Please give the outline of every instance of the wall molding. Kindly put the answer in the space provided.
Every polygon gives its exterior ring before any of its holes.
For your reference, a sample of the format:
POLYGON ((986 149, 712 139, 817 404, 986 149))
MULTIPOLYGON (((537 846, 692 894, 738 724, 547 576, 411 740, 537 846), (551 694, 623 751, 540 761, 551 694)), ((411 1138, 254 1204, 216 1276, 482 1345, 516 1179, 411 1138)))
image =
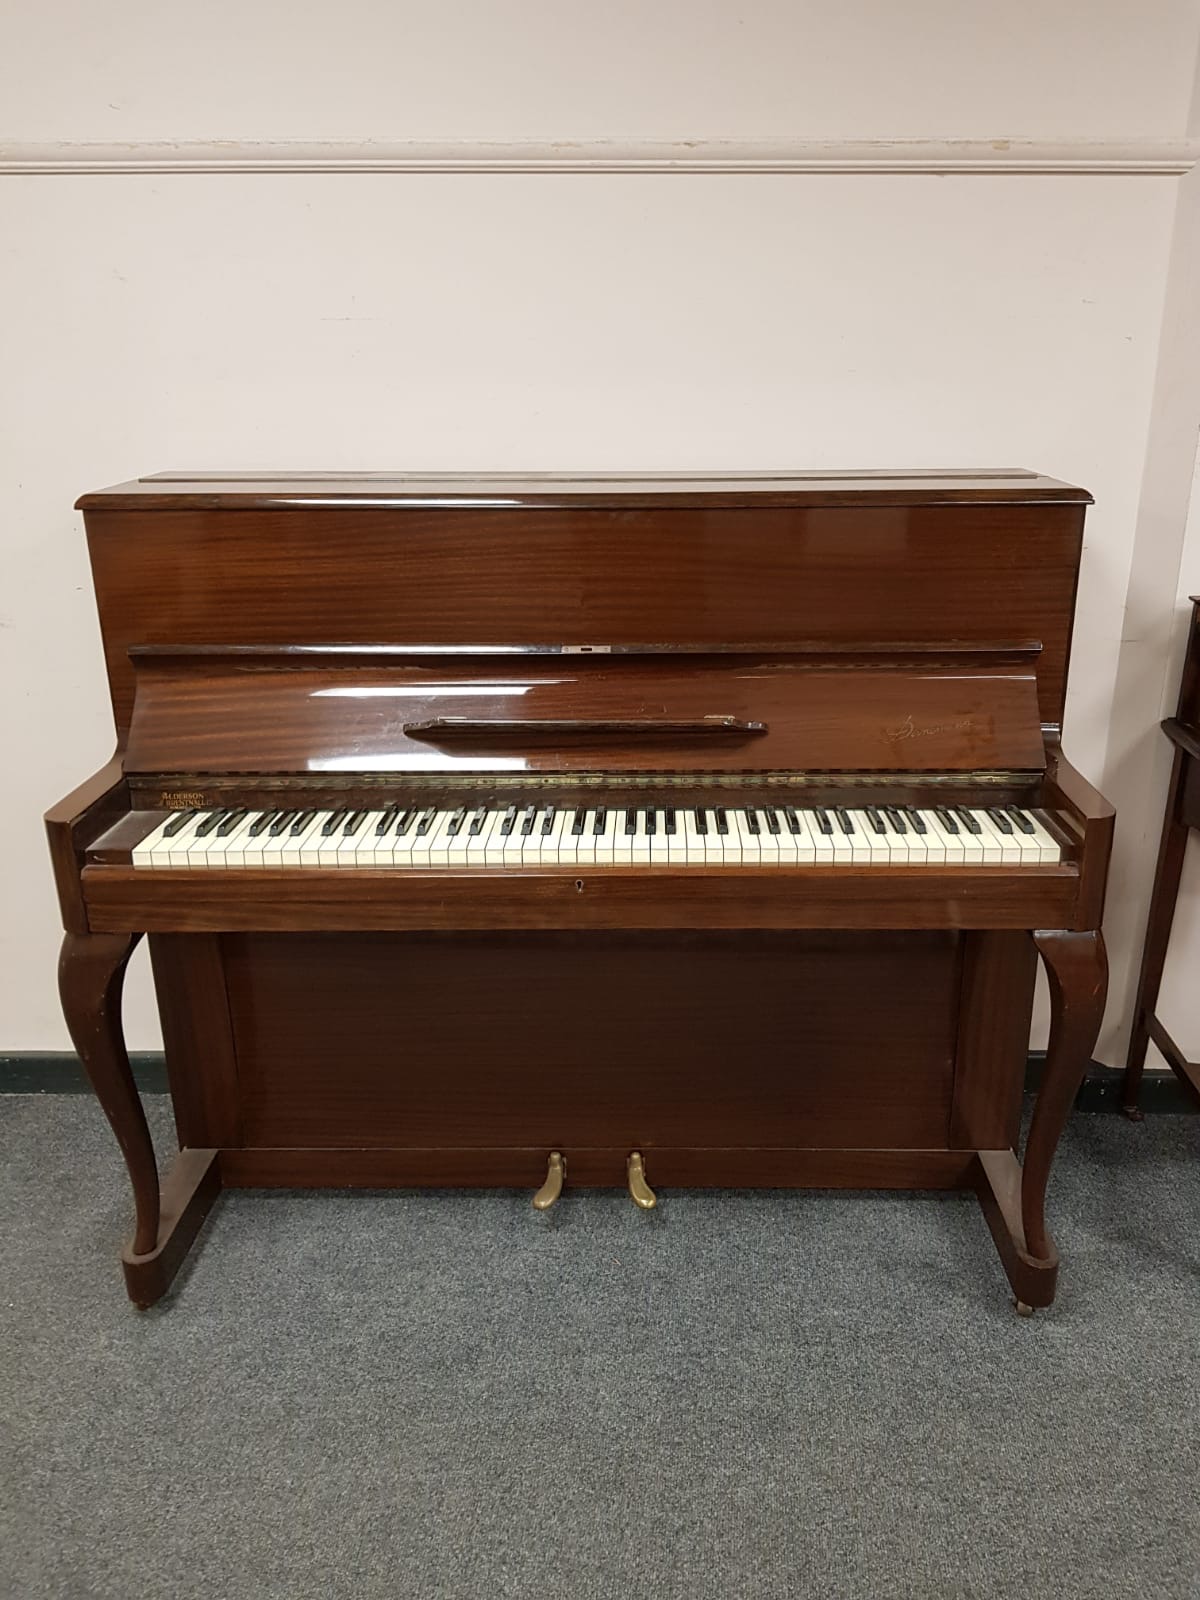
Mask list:
POLYGON ((1049 141, 1002 139, 984 140, 746 141, 742 140, 479 142, 378 142, 206 141, 99 143, 0 143, 0 176, 19 176, 244 173, 540 174, 949 175, 1180 176, 1200 160, 1200 140, 1049 141))

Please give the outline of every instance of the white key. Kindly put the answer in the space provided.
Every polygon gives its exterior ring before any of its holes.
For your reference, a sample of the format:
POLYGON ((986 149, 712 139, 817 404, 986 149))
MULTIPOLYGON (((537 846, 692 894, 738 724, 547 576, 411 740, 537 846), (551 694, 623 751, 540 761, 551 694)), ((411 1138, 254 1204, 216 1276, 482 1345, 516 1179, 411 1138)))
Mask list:
POLYGON ((1001 863, 1018 864, 1021 859, 1021 850, 1016 838, 1016 829, 1009 818, 1011 832, 1005 833, 984 808, 972 811, 985 829, 989 831, 999 846, 1001 863))
POLYGON ((940 833, 945 845, 947 865, 960 866, 967 864, 969 859, 968 843, 969 835, 960 819, 954 818, 956 832, 934 812, 932 816, 934 825, 940 833))
MULTIPOLYGON (((801 819, 813 843, 815 864, 826 866, 840 864, 839 845, 840 832, 836 817, 827 807, 821 807, 832 830, 826 834, 821 825, 821 819, 815 810, 806 810, 801 815, 801 819)), ((849 861, 849 850, 847 846, 845 859, 849 861)))
MULTIPOLYGON (((557 858, 559 864, 566 865, 576 864, 582 835, 575 835, 573 831, 577 807, 569 805, 562 808, 564 815, 564 824, 558 835, 557 858)), ((537 827, 541 822, 541 814, 539 810, 537 827)))
POLYGON ((871 865, 891 865, 893 858, 892 844, 886 829, 886 820, 879 815, 884 828, 883 832, 877 831, 874 821, 868 816, 865 809, 859 809, 852 813, 858 830, 867 845, 871 865))
POLYGON ((557 864, 562 831, 570 812, 560 807, 549 808, 545 805, 538 805, 534 811, 531 828, 528 833, 523 832, 527 807, 519 807, 515 818, 513 832, 506 844, 503 865, 511 867, 528 867, 553 866, 557 864), (548 831, 546 827, 548 815, 550 820, 548 831))
POLYGON ((924 837, 925 859, 927 864, 932 865, 954 864, 958 856, 957 850, 950 850, 945 832, 931 810, 917 807, 917 815, 925 823, 926 831, 924 837))
POLYGON ((907 823, 904 824, 904 832, 900 831, 894 819, 881 807, 876 807, 883 820, 885 828, 885 837, 889 852, 889 863, 894 866, 907 866, 910 862, 909 831, 907 823))
POLYGON ((924 866, 927 859, 927 835, 922 835, 915 827, 911 810, 902 815, 906 831, 903 837, 908 866, 924 866))
POLYGON ((217 813, 208 810, 203 820, 192 833, 186 848, 186 864, 189 869, 201 869, 208 865, 208 857, 211 851, 214 855, 224 856, 224 841, 218 840, 216 827, 209 826, 217 813), (200 826, 208 827, 209 831, 201 837, 200 826))
POLYGON ((502 813, 493 809, 486 812, 478 833, 470 834, 470 828, 474 819, 468 825, 467 865, 471 867, 480 867, 485 864, 488 842, 493 830, 498 827, 502 813))
POLYGON ((724 861, 724 843, 716 828, 715 813, 713 807, 700 807, 706 822, 706 833, 699 834, 698 825, 696 830, 703 843, 705 863, 712 865, 721 865, 724 861))
MULTIPOLYGON (((774 805, 756 807, 756 813, 760 828, 759 842, 760 856, 764 865, 777 865, 783 853, 783 840, 788 836, 782 809, 774 805), (773 833, 767 812, 772 812, 779 831, 773 833)), ((791 855, 790 848, 786 854, 791 855)))
POLYGON ((414 853, 423 842, 417 832, 424 807, 414 806, 402 832, 398 828, 393 830, 391 865, 395 868, 412 868, 414 853))
POLYGON ((297 865, 305 869, 321 865, 321 847, 328 843, 322 830, 334 813, 329 809, 320 809, 312 823, 300 842, 297 865))
POLYGON ((635 814, 636 831, 633 836, 632 860, 634 865, 644 866, 649 864, 651 851, 650 839, 646 831, 646 813, 642 807, 637 807, 635 814))
POLYGON ((428 837, 429 851, 429 867, 434 868, 444 868, 450 864, 450 848, 457 836, 450 833, 450 827, 457 810, 445 810, 439 812, 437 820, 428 837))
POLYGON ((735 828, 739 846, 740 859, 742 866, 757 866, 760 861, 759 835, 752 833, 749 824, 747 813, 741 808, 729 810, 729 820, 732 833, 735 828))
POLYGON ((317 812, 305 821, 294 819, 287 829, 279 863, 282 867, 299 868, 302 864, 302 852, 306 844, 315 832, 319 835, 320 820, 328 813, 317 812))
POLYGON ((1045 827, 1035 814, 1029 811, 1022 811, 1034 827, 1034 838, 1039 843, 1041 864, 1058 864, 1062 858, 1061 846, 1045 827))
POLYGON ((682 835, 684 847, 683 860, 689 865, 703 864, 705 857, 705 839, 699 832, 694 809, 688 808, 677 813, 678 822, 682 835))
POLYGON ((688 836, 683 828, 683 813, 678 806, 669 806, 675 823, 675 834, 667 833, 667 812, 662 813, 662 838, 666 839, 667 862, 673 867, 685 867, 688 862, 688 836))
POLYGON ((646 808, 644 816, 644 825, 646 826, 649 850, 649 863, 654 866, 667 866, 669 862, 669 837, 665 831, 665 811, 661 808, 646 808))
POLYGON ((978 824, 979 832, 974 832, 966 825, 956 807, 956 817, 964 831, 966 848, 966 859, 981 865, 994 865, 1000 863, 1002 854, 998 838, 983 816, 973 809, 964 807, 965 812, 978 824))
POLYGON ((576 849, 575 856, 576 864, 591 866, 595 865, 597 858, 597 840, 595 832, 597 810, 593 807, 585 809, 582 834, 576 839, 576 849))
POLYGON ((870 864, 871 858, 870 846, 862 835, 854 813, 848 812, 850 832, 846 831, 842 819, 834 808, 830 813, 832 821, 833 856, 835 865, 847 865, 870 864))
POLYGON ((777 840, 780 864, 791 866, 803 862, 807 864, 813 861, 815 853, 803 820, 799 813, 793 812, 799 825, 799 831, 793 834, 790 827, 786 813, 786 808, 781 806, 777 809, 780 822, 780 831, 777 840))
POLYGON ((511 831, 506 835, 502 835, 502 864, 507 867, 520 865, 524 846, 524 840, 520 832, 523 819, 523 808, 517 807, 512 820, 511 831))
POLYGON ((522 858, 522 864, 536 866, 555 866, 564 860, 564 847, 571 859, 574 855, 574 843, 569 840, 569 831, 573 814, 573 808, 559 806, 555 810, 550 832, 544 835, 541 830, 544 825, 544 809, 539 811, 533 835, 529 842, 529 848, 522 858))
POLYGON ((595 836, 594 850, 595 854, 595 861, 598 866, 611 866, 614 860, 617 822, 620 813, 609 807, 603 809, 603 832, 595 836))
POLYGON ((446 843, 446 865, 452 868, 460 868, 466 865, 471 841, 469 831, 472 815, 472 808, 463 808, 463 813, 456 833, 449 832, 454 820, 453 814, 447 824, 446 843))
MULTIPOLYGON (((285 813, 286 819, 282 831, 273 834, 274 823, 256 842, 261 846, 261 865, 265 867, 279 868, 282 856, 287 844, 287 831, 295 817, 290 813, 285 813)), ((212 865, 215 851, 210 849, 206 865, 212 865)))
POLYGON ((133 867, 152 868, 154 864, 152 857, 156 846, 169 843, 164 834, 164 830, 174 822, 183 813, 170 813, 142 840, 131 851, 131 859, 133 867))

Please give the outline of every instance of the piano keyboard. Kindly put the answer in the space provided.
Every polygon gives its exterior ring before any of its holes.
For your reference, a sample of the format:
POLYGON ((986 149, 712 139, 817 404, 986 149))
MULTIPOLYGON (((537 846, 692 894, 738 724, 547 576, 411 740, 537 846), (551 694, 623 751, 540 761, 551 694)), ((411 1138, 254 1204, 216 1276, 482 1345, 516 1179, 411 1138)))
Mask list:
POLYGON ((132 850, 133 865, 142 868, 249 868, 502 869, 549 866, 752 866, 861 865, 944 866, 1041 865, 1060 861, 1060 846, 1033 813, 1010 805, 982 808, 889 806, 800 808, 787 805, 657 808, 613 806, 568 807, 532 802, 519 805, 447 808, 396 805, 375 810, 208 810, 172 813, 132 850))

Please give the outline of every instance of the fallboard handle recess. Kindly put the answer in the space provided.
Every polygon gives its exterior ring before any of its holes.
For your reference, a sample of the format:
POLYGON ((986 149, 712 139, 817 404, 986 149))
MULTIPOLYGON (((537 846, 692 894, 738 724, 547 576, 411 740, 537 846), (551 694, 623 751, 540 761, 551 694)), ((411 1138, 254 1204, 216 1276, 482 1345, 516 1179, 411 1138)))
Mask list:
POLYGON ((404 724, 404 735, 420 739, 450 740, 465 739, 536 739, 589 738, 615 736, 655 739, 710 739, 756 737, 768 733, 768 724, 730 716, 707 716, 693 719, 485 719, 442 717, 404 724))

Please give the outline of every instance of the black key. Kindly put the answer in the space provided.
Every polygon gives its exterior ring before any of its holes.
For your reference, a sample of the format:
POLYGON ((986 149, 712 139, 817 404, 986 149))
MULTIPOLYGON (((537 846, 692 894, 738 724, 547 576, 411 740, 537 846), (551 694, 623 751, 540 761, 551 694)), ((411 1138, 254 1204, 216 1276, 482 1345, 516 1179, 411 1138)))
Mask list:
POLYGON ((928 828, 923 818, 912 808, 903 808, 902 813, 915 833, 925 836, 928 832, 928 828))
POLYGON ((593 834, 596 836, 602 836, 606 833, 607 819, 607 809, 601 808, 597 810, 593 826, 593 834))
POLYGON ((194 818, 200 813, 195 809, 191 809, 173 817, 164 828, 162 837, 174 837, 194 818))
POLYGON ((1021 832, 1027 835, 1033 835, 1035 831, 1032 820, 1018 808, 1010 805, 1007 810, 1013 821, 1021 832))
POLYGON ((627 837, 636 834, 637 828, 637 812, 633 809, 627 809, 625 813, 625 819, 624 832, 627 837))
POLYGON ((827 810, 820 807, 815 807, 815 813, 820 830, 823 834, 828 835, 832 834, 833 830, 832 821, 827 810))
POLYGON ((571 834, 574 838, 583 835, 586 815, 584 808, 576 808, 573 815, 571 827, 571 834))
POLYGON ((718 835, 725 836, 729 835, 729 826, 726 808, 718 807, 715 810, 716 830, 718 835))
POLYGON ((294 810, 279 813, 268 830, 270 837, 279 837, 284 833, 297 814, 294 810))
POLYGON ((504 813, 500 827, 500 832, 502 836, 507 836, 511 835, 515 823, 516 813, 516 809, 515 805, 510 805, 504 813))
POLYGON ((376 826, 376 835, 381 836, 388 832, 396 821, 400 810, 399 806, 393 806, 384 812, 376 826))
POLYGON ((957 821, 948 809, 940 806, 934 808, 935 814, 947 832, 952 835, 957 835, 960 831, 957 821))
MULTIPOLYGON (((257 837, 266 831, 277 816, 278 812, 265 812, 254 820, 248 831, 248 837, 257 837)), ((322 831, 327 834, 333 830, 331 824, 327 823, 322 831)))
POLYGON ((552 805, 547 805, 544 809, 540 832, 542 837, 548 836, 552 833, 555 821, 556 813, 556 808, 552 805))
POLYGON ((868 806, 865 811, 871 827, 877 835, 885 835, 887 830, 883 817, 875 807, 868 806))
POLYGON ((902 812, 897 807, 885 806, 884 811, 886 816, 893 826, 897 834, 903 835, 908 831, 906 821, 902 812))
POLYGON ((983 826, 971 814, 967 809, 960 806, 954 808, 958 816, 972 835, 981 835, 983 826))
POLYGON ((756 812, 753 810, 747 809, 743 811, 743 815, 746 819, 748 832, 753 836, 757 836, 761 834, 761 827, 756 812))
POLYGON ((765 808, 764 813, 766 819, 768 830, 772 835, 778 835, 781 831, 781 826, 779 817, 776 811, 772 808, 765 808))
POLYGON ((482 832, 487 816, 487 806, 479 806, 473 815, 469 827, 469 836, 476 837, 482 832))
POLYGON ((794 808, 789 805, 784 808, 784 815, 789 833, 796 836, 801 830, 800 820, 794 808))
POLYGON ((402 837, 406 835, 418 815, 417 807, 409 807, 402 812, 396 823, 395 832, 395 837, 402 837))
MULTIPOLYGON (((333 811, 323 824, 321 830, 322 837, 331 837, 344 822, 348 814, 345 810, 333 811)), ((254 824, 250 831, 252 835, 256 832, 258 824, 254 824)))
POLYGON ((645 835, 648 837, 655 836, 657 828, 657 816, 655 810, 651 809, 644 812, 645 822, 645 835))
POLYGON ((997 807, 990 807, 987 814, 1002 834, 1012 835, 1013 831, 1012 822, 1004 811, 997 807))
POLYGON ((695 812, 696 830, 699 835, 703 836, 707 836, 708 832, 708 822, 706 809, 696 807, 695 812))
POLYGON ((524 808, 520 830, 521 836, 526 837, 532 835, 537 809, 536 803, 531 803, 524 808))
POLYGON ((427 836, 433 825, 437 815, 437 806, 429 806, 421 813, 417 823, 416 836, 421 837, 427 836))
POLYGON ((664 814, 664 825, 665 833, 669 836, 675 835, 677 831, 676 810, 673 808, 666 808, 664 814))
POLYGON ((227 837, 237 828, 248 813, 246 808, 239 808, 227 813, 217 830, 218 837, 227 837))
POLYGON ((466 816, 466 807, 460 807, 453 814, 447 826, 447 836, 457 836, 460 831, 466 816))
POLYGON ((307 829, 317 814, 314 808, 296 813, 290 829, 290 837, 297 837, 307 829))
POLYGON ((366 810, 360 810, 351 814, 346 821, 343 831, 343 837, 352 837, 358 832, 367 815, 366 810))
POLYGON ((834 810, 839 824, 844 835, 853 836, 855 831, 853 820, 845 807, 837 806, 834 810))
POLYGON ((229 813, 223 810, 210 813, 201 824, 197 827, 195 836, 198 838, 207 836, 213 832, 229 813))

